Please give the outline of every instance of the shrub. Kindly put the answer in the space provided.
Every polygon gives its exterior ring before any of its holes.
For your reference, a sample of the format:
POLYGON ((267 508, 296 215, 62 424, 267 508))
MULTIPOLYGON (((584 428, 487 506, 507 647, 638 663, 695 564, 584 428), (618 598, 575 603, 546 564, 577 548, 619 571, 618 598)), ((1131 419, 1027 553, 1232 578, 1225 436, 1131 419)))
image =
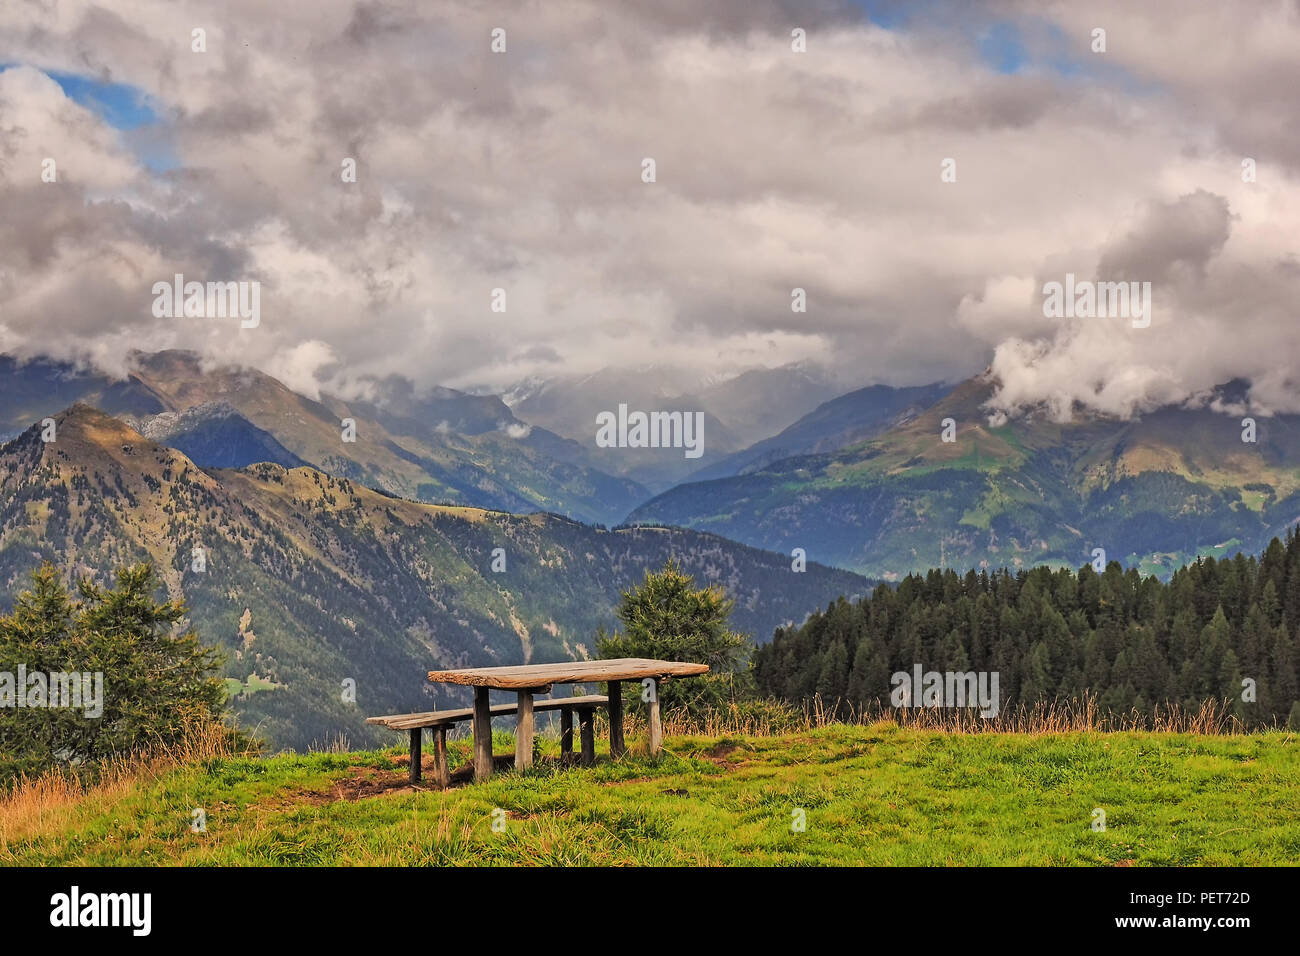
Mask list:
POLYGON ((217 650, 200 645, 196 632, 173 633, 186 610, 180 601, 156 602, 152 596, 161 586, 151 565, 141 564, 118 570, 114 588, 104 588, 82 579, 78 584, 75 602, 50 564, 32 573, 32 588, 20 594, 11 613, 0 620, 0 779, 65 767, 84 773, 108 758, 177 749, 200 727, 212 724, 233 738, 244 738, 221 723, 226 695, 215 672, 220 663, 217 650), (53 706, 54 680, 41 689, 49 674, 102 675, 98 684, 90 677, 80 707, 53 706), (37 706, 16 707, 17 694, 37 706), (27 686, 17 686, 20 670, 25 671, 27 686))
POLYGON ((696 716, 750 695, 753 689, 747 666, 752 643, 748 635, 731 631, 727 625, 735 601, 726 598, 720 586, 697 588, 692 577, 684 573, 671 559, 660 572, 648 572, 641 585, 623 594, 618 616, 624 628, 611 635, 601 630, 597 638, 598 654, 604 659, 630 657, 705 663, 711 672, 701 677, 668 681, 662 684, 659 695, 662 706, 696 716))

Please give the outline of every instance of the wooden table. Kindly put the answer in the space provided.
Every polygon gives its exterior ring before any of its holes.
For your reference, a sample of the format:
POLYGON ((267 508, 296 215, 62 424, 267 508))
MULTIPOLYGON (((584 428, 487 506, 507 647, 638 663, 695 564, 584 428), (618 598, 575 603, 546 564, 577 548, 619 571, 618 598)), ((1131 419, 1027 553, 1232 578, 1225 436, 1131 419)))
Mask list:
MULTIPOLYGON (((475 780, 484 780, 492 774, 491 710, 488 695, 491 689, 512 691, 518 694, 515 766, 521 769, 531 765, 534 733, 533 697, 548 693, 555 684, 608 682, 611 755, 618 757, 626 751, 623 735, 622 681, 649 681, 649 750, 656 755, 662 748, 662 730, 658 689, 659 681, 669 677, 697 676, 709 672, 705 664, 633 658, 514 666, 474 668, 429 672, 430 682, 475 686, 473 727, 475 780)), ((584 744, 591 738, 589 718, 583 728, 584 744)))

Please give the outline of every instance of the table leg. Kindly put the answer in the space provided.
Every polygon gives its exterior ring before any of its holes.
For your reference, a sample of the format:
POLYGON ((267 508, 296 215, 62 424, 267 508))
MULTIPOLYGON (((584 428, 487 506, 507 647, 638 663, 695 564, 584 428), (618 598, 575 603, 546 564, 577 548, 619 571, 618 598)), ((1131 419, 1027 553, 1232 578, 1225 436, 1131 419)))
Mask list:
POLYGON ((581 763, 585 766, 592 766, 595 762, 594 735, 594 708, 580 708, 579 713, 581 744, 581 763))
POLYGON ((567 706, 561 710, 561 765, 567 765, 572 762, 573 752, 573 708, 567 706))
POLYGON ((420 783, 421 777, 422 749, 422 728, 415 728, 410 731, 410 761, 408 779, 412 785, 420 783))
POLYGON ((492 734, 489 696, 489 690, 485 687, 475 687, 473 727, 474 757, 474 778, 476 782, 488 779, 493 771, 492 734))
POLYGON ((440 788, 445 790, 449 785, 449 770, 446 743, 447 726, 434 727, 434 768, 436 783, 440 788))
POLYGON ((615 758, 621 757, 626 751, 624 740, 622 687, 620 681, 609 681, 608 685, 610 732, 610 742, 611 756, 615 758))
POLYGON ((519 691, 518 697, 515 764, 516 770, 523 770, 532 766, 533 756, 534 722, 533 695, 530 690, 519 691))
POLYGON ((652 679, 650 687, 650 699, 648 703, 648 718, 649 752, 651 756, 658 755, 662 749, 663 732, 662 728, 659 695, 659 683, 658 679, 652 679))

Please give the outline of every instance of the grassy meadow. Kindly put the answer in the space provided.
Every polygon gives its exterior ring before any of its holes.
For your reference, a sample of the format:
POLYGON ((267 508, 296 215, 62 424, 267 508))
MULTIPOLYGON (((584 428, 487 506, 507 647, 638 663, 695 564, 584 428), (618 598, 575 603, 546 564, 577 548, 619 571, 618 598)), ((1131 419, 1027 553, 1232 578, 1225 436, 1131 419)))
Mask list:
MULTIPOLYGON (((478 786, 465 780, 470 744, 466 738, 451 743, 452 766, 459 769, 449 791, 407 785, 404 750, 253 757, 221 755, 121 769, 87 790, 54 776, 28 782, 0 800, 0 865, 756 865, 1089 866, 1290 864, 1300 860, 1300 739, 1284 731, 1226 735, 1152 732, 954 733, 882 722, 812 726, 780 735, 670 736, 660 759, 649 759, 635 739, 632 752, 616 761, 600 748, 595 768, 558 767, 558 740, 541 736, 539 766, 522 774, 506 768, 478 786), (191 829, 195 807, 206 815, 204 832, 191 829), (1105 830, 1093 829, 1097 807, 1105 812, 1105 830)), ((497 734, 497 756, 514 753, 510 736, 497 734)))

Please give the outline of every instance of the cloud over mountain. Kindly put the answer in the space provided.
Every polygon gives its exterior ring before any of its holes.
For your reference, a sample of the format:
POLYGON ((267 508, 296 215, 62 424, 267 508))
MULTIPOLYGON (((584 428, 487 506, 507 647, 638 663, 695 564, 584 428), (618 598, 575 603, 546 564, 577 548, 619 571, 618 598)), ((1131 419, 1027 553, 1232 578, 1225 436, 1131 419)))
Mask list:
POLYGON ((1077 403, 1120 415, 1195 396, 1232 377, 1253 382, 1252 401, 1264 410, 1300 409, 1290 372, 1300 356, 1293 315, 1300 279, 1300 165, 1291 92, 1300 82, 1300 18, 1293 3, 1253 2, 1218 8, 1171 3, 893 5, 826 2, 603 3, 333 2, 267 9, 257 2, 18 2, 0 13, 0 221, 0 352, 76 357, 119 371, 131 349, 194 348, 216 360, 249 362, 307 392, 361 393, 372 377, 399 374, 420 383, 508 385, 526 377, 651 362, 714 371, 816 359, 850 382, 918 383, 964 376, 991 364, 1004 384, 993 405, 1007 413, 1045 402, 1062 415, 1077 403), (1043 318, 1041 286, 1066 274, 1153 282, 1152 325, 1043 318), (255 330, 221 318, 155 318, 150 288, 180 272, 190 279, 260 281, 263 319, 255 330), (137 93, 154 119, 130 130, 56 79, 70 75, 137 93), (791 312, 792 288, 807 290, 808 312, 791 312), (1090 51, 1094 27, 1107 29, 1107 52, 1090 51), (57 160, 58 182, 42 182, 42 159, 57 160), (807 31, 807 53, 791 51, 793 29, 807 31), (1257 161, 1257 182, 1242 182, 1242 159, 1257 161), (641 182, 643 158, 656 160, 656 182, 641 182), (956 182, 940 181, 943 159, 956 160, 956 182), (506 52, 491 52, 493 29, 505 29, 506 52), (507 311, 490 310, 496 288, 507 291, 507 311), (343 160, 356 160, 356 183, 342 181, 343 160), (205 30, 206 52, 192 51, 193 30, 205 30))

